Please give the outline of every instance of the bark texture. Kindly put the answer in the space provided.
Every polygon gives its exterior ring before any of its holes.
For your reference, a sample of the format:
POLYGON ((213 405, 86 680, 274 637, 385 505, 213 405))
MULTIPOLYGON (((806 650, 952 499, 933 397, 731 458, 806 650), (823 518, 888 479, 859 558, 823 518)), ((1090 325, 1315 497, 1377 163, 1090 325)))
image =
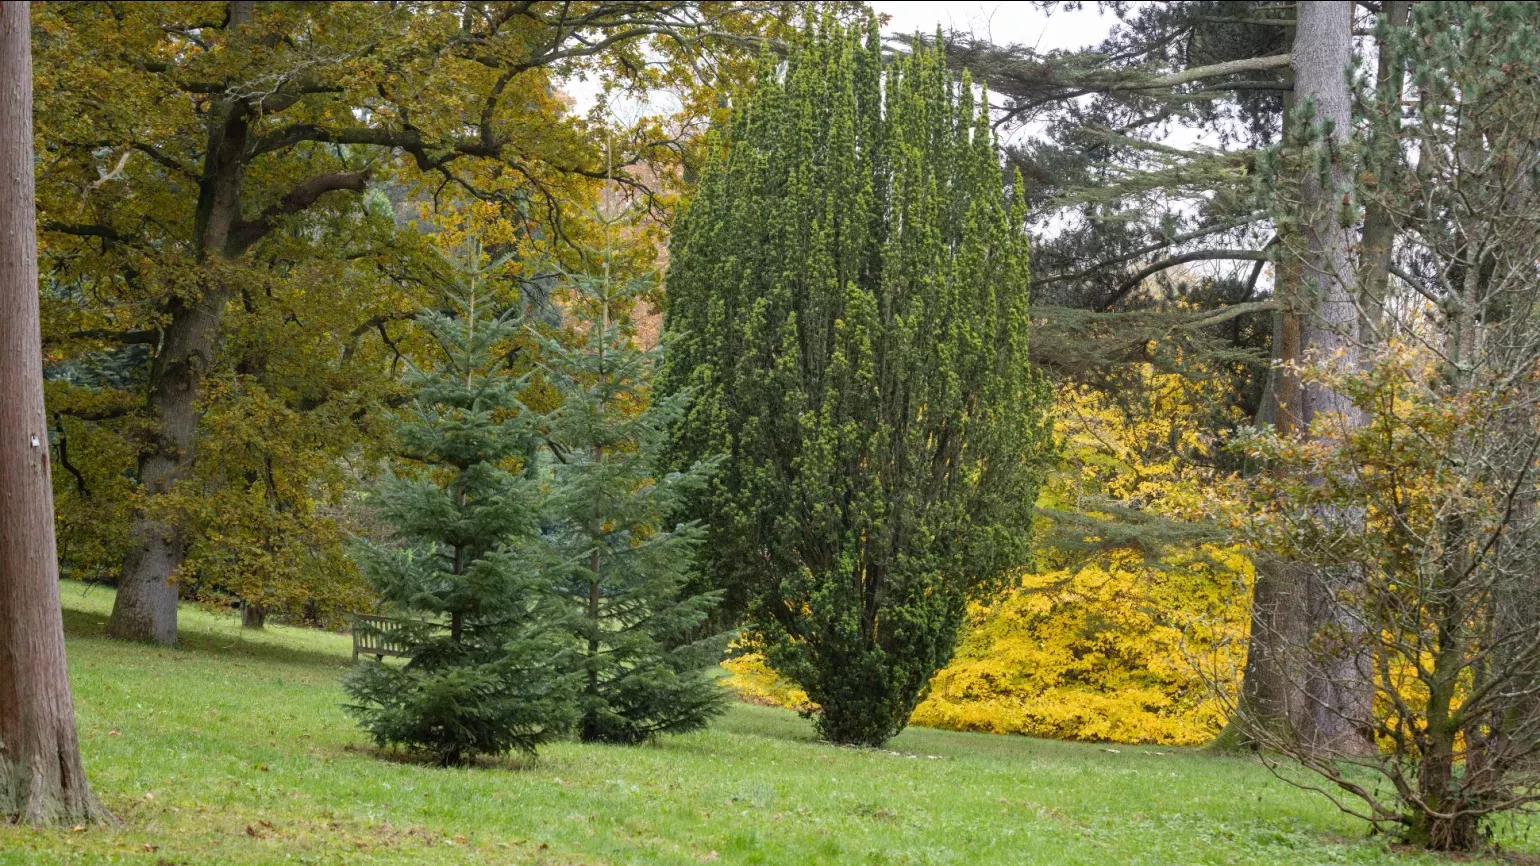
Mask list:
MULTIPOLYGON (((1233 716, 1209 747, 1217 752, 1257 747, 1263 742, 1292 741, 1305 702, 1302 691, 1303 678, 1291 652, 1307 635, 1305 581, 1300 569, 1274 556, 1256 558, 1247 653, 1240 691, 1233 716)), ((1271 367, 1256 420, 1258 424, 1271 424, 1283 435, 1298 434, 1302 384, 1297 367, 1302 359, 1300 322, 1307 313, 1301 290, 1301 269, 1296 258, 1287 251, 1295 245, 1289 235, 1290 226, 1281 221, 1278 227, 1281 243, 1274 248, 1274 291, 1280 303, 1273 322, 1271 367)), ((1282 108, 1285 131, 1295 103, 1292 89, 1284 94, 1282 108)), ((1289 28, 1290 52, 1297 32, 1289 28)))
MULTIPOLYGON (((240 253, 236 229, 240 219, 240 199, 249 126, 249 108, 239 100, 219 96, 210 111, 208 143, 200 186, 194 233, 205 281, 200 298, 172 302, 163 345, 152 370, 148 401, 154 419, 139 460, 139 481, 148 500, 166 493, 189 472, 194 462, 198 420, 197 399, 214 351, 221 314, 230 297, 230 289, 221 279, 221 262, 240 253)), ((176 526, 141 510, 133 519, 130 549, 126 553, 107 633, 123 639, 174 645, 177 639, 177 572, 185 556, 185 542, 176 526)), ((247 0, 229 3, 229 29, 236 30, 249 21, 253 4, 247 0)))
MULTIPOLYGON (((1352 106, 1347 74, 1352 48, 1352 1, 1300 3, 1290 45, 1292 92, 1283 100, 1290 155, 1300 172, 1293 218, 1280 220, 1275 280, 1280 307, 1274 330, 1274 370, 1262 414, 1284 435, 1307 435, 1323 415, 1349 426, 1363 423, 1363 414, 1344 396, 1320 383, 1302 381, 1297 366, 1327 357, 1348 365, 1357 364, 1363 320, 1348 232, 1339 216, 1338 189, 1344 183, 1338 158, 1350 132, 1352 106), (1295 107, 1306 105, 1322 136, 1313 140, 1297 127, 1295 107)), ((1363 723, 1372 717, 1372 673, 1362 649, 1361 629, 1341 604, 1339 594, 1353 592, 1354 575, 1346 568, 1326 574, 1303 564, 1263 556, 1256 564, 1249 651, 1235 716, 1213 745, 1219 750, 1245 745, 1294 743, 1325 753, 1362 754, 1375 747, 1363 723)), ((1353 514, 1317 515, 1325 521, 1352 521, 1353 514)))
POLYGON ((109 820, 91 793, 80 758, 66 664, 60 607, 49 459, 49 440, 43 399, 36 250, 29 11, 27 3, 0 3, 0 814, 8 820, 34 824, 109 820))
MULTIPOLYGON (((1339 157, 1351 131, 1352 101, 1347 75, 1352 53, 1352 1, 1299 3, 1292 61, 1295 100, 1313 109, 1311 122, 1320 126, 1319 159, 1307 154, 1301 161, 1299 191, 1301 277, 1310 312, 1300 320, 1300 341, 1306 353, 1319 361, 1356 367, 1360 351, 1360 310, 1356 294, 1356 276, 1349 250, 1350 237, 1340 215, 1339 192, 1344 183, 1339 157)), ((1309 748, 1325 753, 1363 754, 1376 748, 1368 728, 1372 721, 1372 663, 1365 652, 1361 626, 1341 601, 1362 583, 1351 564, 1315 571, 1308 580, 1307 613, 1313 628, 1305 687, 1306 705, 1298 735, 1309 748)), ((1319 422, 1352 427, 1364 424, 1364 415, 1345 394, 1313 380, 1301 388, 1300 424, 1303 433, 1319 422)), ((1359 519, 1351 513, 1317 514, 1323 524, 1345 524, 1359 519)))

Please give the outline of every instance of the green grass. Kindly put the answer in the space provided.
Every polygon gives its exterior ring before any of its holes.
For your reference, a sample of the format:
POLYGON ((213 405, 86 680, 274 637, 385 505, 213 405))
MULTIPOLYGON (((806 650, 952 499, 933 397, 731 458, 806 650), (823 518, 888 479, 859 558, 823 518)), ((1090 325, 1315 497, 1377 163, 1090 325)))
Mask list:
POLYGON ((780 864, 1172 864, 1441 863, 1395 853, 1322 800, 1279 782, 1253 760, 1209 757, 1180 749, 1124 746, 1115 755, 1091 745, 909 729, 886 751, 848 750, 814 742, 809 723, 788 712, 738 704, 708 731, 638 748, 556 743, 529 766, 510 762, 474 769, 437 769, 377 753, 341 709, 340 678, 350 663, 348 637, 286 627, 244 635, 235 620, 183 607, 181 649, 151 649, 102 637, 111 591, 64 584, 65 619, 82 746, 95 790, 124 823, 118 828, 71 831, 0 828, 0 863, 214 863, 589 864, 718 862, 780 864))

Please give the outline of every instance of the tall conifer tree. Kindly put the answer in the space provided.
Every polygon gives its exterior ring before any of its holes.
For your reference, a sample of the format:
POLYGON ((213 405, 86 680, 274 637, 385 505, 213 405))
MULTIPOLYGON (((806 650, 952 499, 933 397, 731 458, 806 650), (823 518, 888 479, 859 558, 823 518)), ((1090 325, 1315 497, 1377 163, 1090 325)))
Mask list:
POLYGON ((573 681, 564 664, 564 606, 544 581, 540 548, 535 544, 537 499, 530 473, 513 470, 534 453, 533 416, 518 401, 525 380, 503 370, 508 343, 521 332, 522 322, 487 289, 488 276, 506 265, 506 258, 483 264, 480 246, 470 243, 464 263, 455 263, 446 301, 453 314, 432 310, 419 317, 441 348, 440 366, 415 374, 416 398, 411 412, 398 428, 405 456, 422 471, 387 482, 380 491, 382 517, 395 529, 394 544, 366 544, 358 551, 359 564, 384 599, 398 611, 421 616, 402 623, 412 659, 404 666, 364 663, 344 683, 353 703, 349 708, 380 745, 398 744, 432 753, 447 764, 462 763, 479 754, 532 753, 540 743, 569 729, 573 716, 573 681))
POLYGON ((677 473, 663 470, 661 459, 668 431, 683 415, 691 395, 681 390, 654 399, 650 391, 659 351, 642 349, 624 317, 656 284, 651 278, 614 278, 621 219, 602 217, 605 246, 584 251, 584 271, 568 274, 564 282, 579 326, 575 345, 551 341, 546 366, 563 403, 550 417, 550 441, 556 457, 547 517, 560 566, 556 586, 571 597, 581 686, 579 734, 586 741, 633 743, 661 734, 700 729, 725 708, 725 693, 712 675, 724 652, 728 634, 689 640, 720 599, 720 592, 685 593, 693 559, 706 530, 698 522, 669 523, 689 492, 702 490, 714 460, 697 460, 677 473))
POLYGON ((737 114, 704 173, 701 188, 673 236, 666 330, 675 337, 662 386, 666 394, 689 388, 701 395, 677 428, 672 451, 681 465, 711 452, 729 455, 699 511, 712 525, 705 569, 741 600, 774 665, 820 704, 819 729, 831 741, 878 745, 902 729, 935 670, 950 659, 969 593, 1000 580, 1029 559, 1032 509, 1048 441, 1046 391, 1028 365, 1028 252, 1020 180, 1007 192, 987 112, 970 80, 955 81, 938 52, 921 47, 882 70, 876 23, 846 29, 829 22, 809 27, 784 64, 764 61, 751 104, 737 114))

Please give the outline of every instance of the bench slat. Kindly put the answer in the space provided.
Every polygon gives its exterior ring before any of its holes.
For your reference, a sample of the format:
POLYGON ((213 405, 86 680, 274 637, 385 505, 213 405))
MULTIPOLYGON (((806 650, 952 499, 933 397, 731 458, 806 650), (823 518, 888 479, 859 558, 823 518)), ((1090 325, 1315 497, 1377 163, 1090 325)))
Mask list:
POLYGON ((359 655, 375 655, 379 660, 388 655, 396 657, 411 657, 411 650, 398 636, 406 621, 388 617, 355 613, 352 617, 353 656, 355 663, 359 655), (367 626, 361 630, 360 625, 367 626))

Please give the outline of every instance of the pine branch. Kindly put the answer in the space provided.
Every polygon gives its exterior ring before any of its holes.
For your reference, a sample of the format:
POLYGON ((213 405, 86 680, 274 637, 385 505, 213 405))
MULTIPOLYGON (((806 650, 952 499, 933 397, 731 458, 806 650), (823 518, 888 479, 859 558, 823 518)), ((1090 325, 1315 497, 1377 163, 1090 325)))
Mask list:
POLYGON ((1224 249, 1220 250, 1201 250, 1184 253, 1160 260, 1142 269, 1129 277, 1113 291, 1111 295, 1095 307, 1098 312, 1106 312, 1150 276, 1179 265, 1195 261, 1212 260, 1239 260, 1266 261, 1269 255, 1266 250, 1253 250, 1224 249))
POLYGON ((1071 274, 1055 276, 1033 281, 1038 287, 1061 282, 1074 281, 1086 278, 1107 267, 1124 263, 1151 253, 1206 236, 1258 222, 1268 215, 1258 212, 1241 217, 1214 224, 1163 240, 1124 254, 1098 262, 1080 271, 1071 274))

